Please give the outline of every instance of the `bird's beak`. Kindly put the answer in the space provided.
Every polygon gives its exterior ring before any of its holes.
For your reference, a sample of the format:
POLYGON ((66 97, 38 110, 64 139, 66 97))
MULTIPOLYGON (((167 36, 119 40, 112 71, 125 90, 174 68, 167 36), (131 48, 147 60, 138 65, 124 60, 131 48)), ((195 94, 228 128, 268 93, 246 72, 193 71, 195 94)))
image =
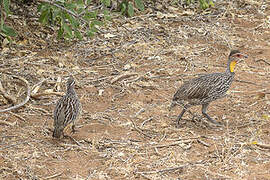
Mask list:
POLYGON ((240 59, 238 61, 239 63, 243 61, 245 59, 243 58, 248 58, 248 55, 244 54, 241 53, 240 55, 240 59))

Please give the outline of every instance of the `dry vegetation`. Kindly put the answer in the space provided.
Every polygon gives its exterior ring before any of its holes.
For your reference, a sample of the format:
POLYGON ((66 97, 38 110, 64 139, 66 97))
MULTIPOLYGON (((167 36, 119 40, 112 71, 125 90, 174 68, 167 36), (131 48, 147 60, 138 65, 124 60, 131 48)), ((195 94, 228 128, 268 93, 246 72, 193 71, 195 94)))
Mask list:
POLYGON ((270 93, 270 2, 261 0, 240 0, 234 3, 230 1, 218 1, 215 8, 210 11, 199 15, 193 14, 193 10, 178 9, 171 6, 163 7, 157 3, 155 11, 151 6, 142 14, 132 18, 116 18, 93 39, 67 45, 55 42, 52 32, 30 20, 24 23, 17 19, 13 20, 22 36, 15 47, 2 47, 0 62, 1 80, 4 90, 0 88, 8 97, 0 96, 2 110, 13 104, 19 104, 26 99, 26 83, 31 89, 31 98, 22 108, 0 114, 0 179, 178 179, 270 179, 270 93), (178 129, 175 125, 175 120, 182 107, 176 107, 173 112, 168 111, 172 96, 183 81, 193 77, 197 74, 224 71, 230 48, 239 49, 249 55, 248 59, 237 66, 235 80, 227 98, 212 103, 209 108, 209 114, 218 121, 224 123, 224 127, 218 129, 204 119, 200 120, 200 106, 191 109, 197 116, 193 118, 189 113, 185 114, 182 127, 178 129), (52 112, 56 102, 65 90, 65 79, 69 73, 73 73, 77 81, 77 90, 83 106, 83 113, 77 124, 79 131, 72 135, 73 139, 56 140, 52 138, 52 112))

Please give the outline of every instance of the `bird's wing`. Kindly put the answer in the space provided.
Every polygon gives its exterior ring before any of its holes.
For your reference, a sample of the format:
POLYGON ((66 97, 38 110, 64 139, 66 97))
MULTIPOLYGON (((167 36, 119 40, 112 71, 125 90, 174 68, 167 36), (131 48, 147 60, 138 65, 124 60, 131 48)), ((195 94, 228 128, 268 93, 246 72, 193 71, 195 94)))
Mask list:
POLYGON ((63 99, 65 98, 60 99, 57 103, 56 108, 55 106, 54 119, 54 126, 62 126, 64 122, 65 118, 65 106, 64 108, 65 104, 63 103, 63 99))
POLYGON ((214 73, 216 74, 210 74, 202 75, 197 78, 192 79, 189 81, 185 83, 179 88, 174 97, 173 100, 177 100, 194 99, 200 99, 207 98, 212 89, 216 87, 215 86, 222 76, 222 74, 218 73, 214 73))

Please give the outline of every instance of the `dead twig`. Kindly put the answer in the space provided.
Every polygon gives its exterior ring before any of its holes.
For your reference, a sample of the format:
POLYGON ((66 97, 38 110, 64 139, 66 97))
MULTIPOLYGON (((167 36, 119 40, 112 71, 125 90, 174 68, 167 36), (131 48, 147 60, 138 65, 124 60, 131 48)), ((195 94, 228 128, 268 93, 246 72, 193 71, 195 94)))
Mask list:
POLYGON ((5 124, 6 125, 13 126, 17 123, 15 122, 11 123, 9 122, 0 120, 0 124, 5 124))
POLYGON ((14 104, 12 105, 16 104, 16 99, 12 96, 11 96, 8 94, 7 94, 2 85, 1 80, 0 82, 0 91, 3 96, 3 97, 7 99, 9 103, 14 104))
POLYGON ((175 167, 172 167, 164 169, 152 171, 139 172, 135 172, 135 173, 140 174, 145 174, 143 175, 148 174, 152 174, 161 173, 173 171, 181 169, 190 165, 193 165, 189 163, 187 163, 187 164, 175 167))
POLYGON ((59 173, 43 178, 45 180, 46 180, 55 178, 63 174, 63 172, 59 173))
POLYGON ((71 140, 75 142, 78 146, 81 146, 81 144, 76 140, 72 137, 70 136, 68 136, 71 140))
POLYGON ((137 116, 146 111, 144 110, 146 109, 142 108, 134 115, 134 118, 137 118, 137 116))
POLYGON ((149 122, 153 120, 153 117, 151 117, 142 122, 141 126, 142 128, 145 124, 145 123, 149 122))
POLYGON ((203 141, 199 139, 197 139, 197 142, 207 147, 210 147, 210 145, 203 141))
POLYGON ((15 144, 12 144, 5 147, 2 146, 2 148, 0 148, 0 150, 2 150, 17 146, 21 144, 30 143, 31 142, 35 142, 35 141, 39 143, 40 142, 42 141, 40 139, 39 141, 33 140, 28 140, 21 142, 21 141, 15 144))
POLYGON ((148 180, 152 180, 152 179, 148 177, 144 174, 139 172, 136 172, 143 177, 148 180))
POLYGON ((10 114, 25 122, 25 119, 19 115, 12 112, 9 112, 10 114))
POLYGON ((130 119, 131 123, 132 121, 133 127, 137 132, 138 132, 149 138, 151 138, 153 137, 149 135, 144 132, 142 132, 144 131, 137 127, 137 126, 134 122, 134 121, 130 119))
POLYGON ((31 97, 35 99, 38 99, 43 96, 53 95, 62 96, 66 93, 63 92, 43 92, 41 93, 31 94, 31 97))
POLYGON ((47 79, 43 79, 32 87, 31 95, 32 97, 32 94, 36 94, 40 88, 41 86, 48 78, 47 79))
POLYGON ((18 79, 22 81, 26 84, 27 90, 27 95, 24 101, 21 103, 14 106, 12 106, 6 109, 0 110, 0 114, 2 112, 5 112, 13 110, 18 108, 24 105, 29 101, 30 97, 30 88, 29 84, 27 80, 21 77, 15 76, 13 76, 13 77, 18 79))
POLYGON ((260 62, 261 61, 268 65, 270 65, 270 63, 263 59, 257 59, 259 60, 255 60, 255 62, 260 62))
POLYGON ((135 73, 124 73, 126 74, 122 74, 116 77, 111 80, 111 84, 113 84, 124 79, 134 76, 137 76, 139 74, 135 73))
POLYGON ((175 146, 180 144, 194 142, 194 140, 185 140, 187 141, 182 141, 169 144, 159 145, 154 146, 151 148, 162 148, 166 147, 175 146))
POLYGON ((237 82, 250 84, 254 85, 258 85, 257 84, 252 82, 240 80, 234 80, 237 82))
POLYGON ((270 149, 270 144, 267 144, 255 143, 255 145, 261 148, 268 149, 270 149))

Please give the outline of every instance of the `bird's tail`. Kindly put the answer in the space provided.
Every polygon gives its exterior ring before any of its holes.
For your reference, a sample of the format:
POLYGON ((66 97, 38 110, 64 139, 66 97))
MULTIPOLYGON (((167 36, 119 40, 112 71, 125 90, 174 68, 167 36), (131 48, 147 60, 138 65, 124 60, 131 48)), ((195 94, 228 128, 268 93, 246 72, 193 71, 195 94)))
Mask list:
POLYGON ((53 132, 53 137, 56 138, 60 138, 63 133, 63 130, 59 128, 55 128, 53 132))

